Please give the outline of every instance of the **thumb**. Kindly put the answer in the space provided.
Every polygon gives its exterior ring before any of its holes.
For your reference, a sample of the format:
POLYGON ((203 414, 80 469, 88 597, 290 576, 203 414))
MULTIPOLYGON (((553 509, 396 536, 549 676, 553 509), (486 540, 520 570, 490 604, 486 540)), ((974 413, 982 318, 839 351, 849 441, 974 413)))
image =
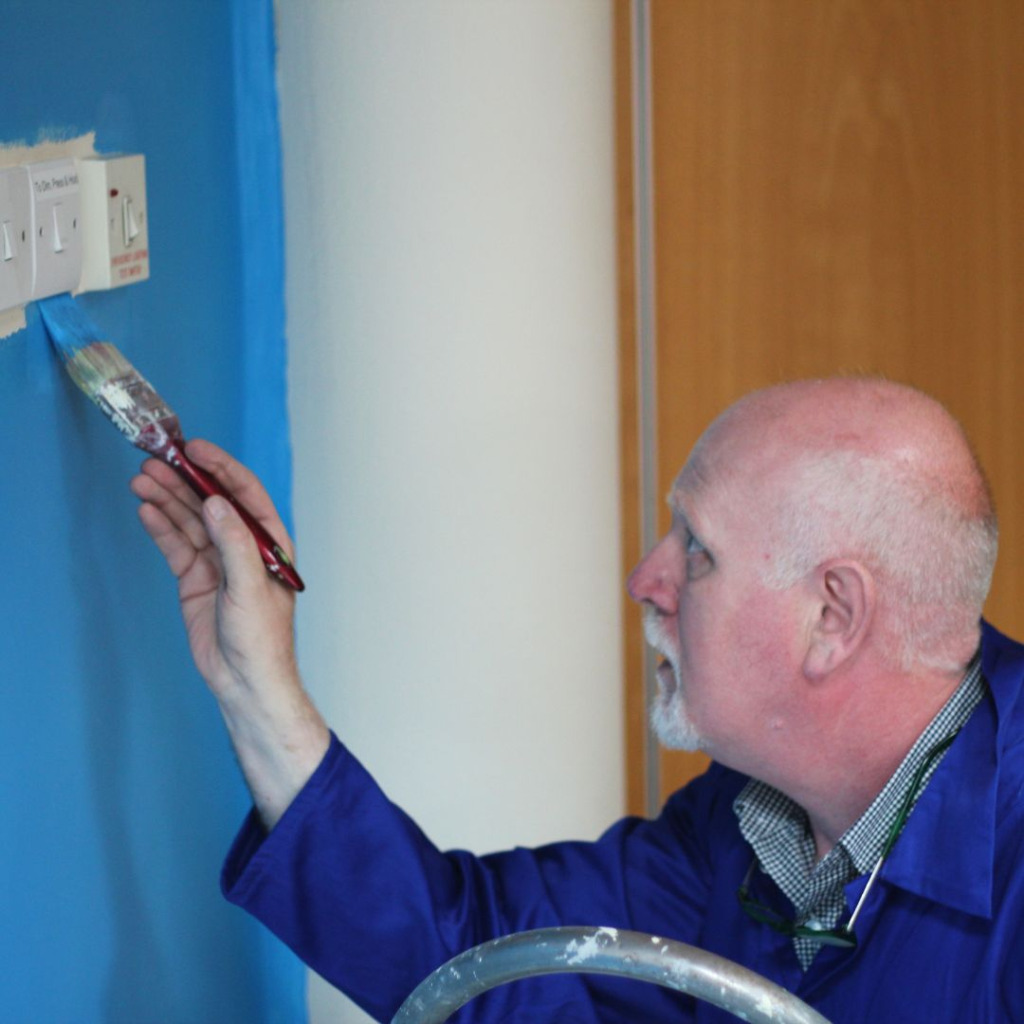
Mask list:
POLYGON ((263 583, 265 575, 263 562, 250 531, 229 501, 218 494, 207 499, 203 505, 204 521, 208 532, 221 558, 226 585, 236 594, 251 593, 253 588, 263 583))

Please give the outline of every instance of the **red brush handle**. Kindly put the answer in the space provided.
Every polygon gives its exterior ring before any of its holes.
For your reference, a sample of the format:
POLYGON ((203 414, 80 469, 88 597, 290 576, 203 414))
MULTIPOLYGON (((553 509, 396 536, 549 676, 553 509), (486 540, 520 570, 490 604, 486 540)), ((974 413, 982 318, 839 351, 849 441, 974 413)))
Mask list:
POLYGON ((161 453, 164 459, 176 469, 197 495, 204 499, 216 495, 223 497, 231 503, 255 538, 262 558, 269 572, 286 585, 299 592, 305 590, 305 585, 282 548, 242 505, 210 474, 193 463, 176 444, 170 444, 161 453))

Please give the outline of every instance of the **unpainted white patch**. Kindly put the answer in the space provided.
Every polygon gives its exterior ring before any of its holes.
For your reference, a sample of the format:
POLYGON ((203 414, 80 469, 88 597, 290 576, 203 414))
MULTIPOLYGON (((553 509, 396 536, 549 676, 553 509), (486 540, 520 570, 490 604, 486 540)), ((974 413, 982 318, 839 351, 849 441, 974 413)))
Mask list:
POLYGON ((25 316, 24 307, 16 307, 0 312, 0 341, 25 327, 25 316))

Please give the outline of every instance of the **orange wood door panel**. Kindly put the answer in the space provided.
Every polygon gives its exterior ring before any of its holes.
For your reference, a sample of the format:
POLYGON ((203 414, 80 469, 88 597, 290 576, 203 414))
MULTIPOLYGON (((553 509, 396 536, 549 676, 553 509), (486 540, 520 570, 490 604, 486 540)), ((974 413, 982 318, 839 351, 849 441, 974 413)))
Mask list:
MULTIPOLYGON (((664 494, 704 425, 729 402, 752 388, 786 379, 846 372, 878 373, 919 386, 945 402, 965 425, 992 480, 1002 524, 1001 555, 987 614, 1001 628, 1024 637, 1024 538, 1016 523, 1024 504, 1024 476, 1018 451, 1024 444, 1024 63, 1024 4, 1013 0, 652 0, 649 7, 657 342, 658 494, 664 494)), ((641 811, 643 710, 635 705, 640 690, 638 615, 627 624, 627 704, 630 810, 641 811)), ((631 191, 630 113, 630 4, 618 4, 620 188, 631 191)), ((637 555, 634 400, 623 397, 624 507, 627 561, 637 555)), ((665 796, 702 766, 693 756, 662 756, 661 789, 665 796)), ((635 361, 631 285, 623 283, 623 396, 635 361)), ((633 203, 622 196, 618 216, 624 248, 633 244, 633 203)), ((621 260, 624 279, 632 273, 633 252, 621 260)))

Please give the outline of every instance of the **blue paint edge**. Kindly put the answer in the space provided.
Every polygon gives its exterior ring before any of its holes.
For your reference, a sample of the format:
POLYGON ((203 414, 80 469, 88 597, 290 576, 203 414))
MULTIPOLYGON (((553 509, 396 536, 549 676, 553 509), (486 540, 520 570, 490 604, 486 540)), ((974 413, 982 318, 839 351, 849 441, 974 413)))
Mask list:
POLYGON ((284 232, 280 134, 276 82, 276 40, 272 0, 232 0, 234 54, 239 215, 241 236, 240 288, 243 299, 241 318, 244 358, 240 362, 243 384, 242 457, 268 486, 288 529, 292 530, 290 494, 292 464, 288 420, 284 285, 284 232))
MULTIPOLYGON (((276 45, 273 0, 232 0, 231 8, 236 122, 236 148, 240 236, 241 347, 239 363, 242 380, 241 457, 267 485, 287 529, 292 532, 291 495, 291 455, 287 395, 287 356, 285 334, 283 193, 276 74, 276 45)), ((305 967, 277 940, 264 931, 262 951, 263 1018, 268 1021, 294 1022, 307 1019, 305 967)))

